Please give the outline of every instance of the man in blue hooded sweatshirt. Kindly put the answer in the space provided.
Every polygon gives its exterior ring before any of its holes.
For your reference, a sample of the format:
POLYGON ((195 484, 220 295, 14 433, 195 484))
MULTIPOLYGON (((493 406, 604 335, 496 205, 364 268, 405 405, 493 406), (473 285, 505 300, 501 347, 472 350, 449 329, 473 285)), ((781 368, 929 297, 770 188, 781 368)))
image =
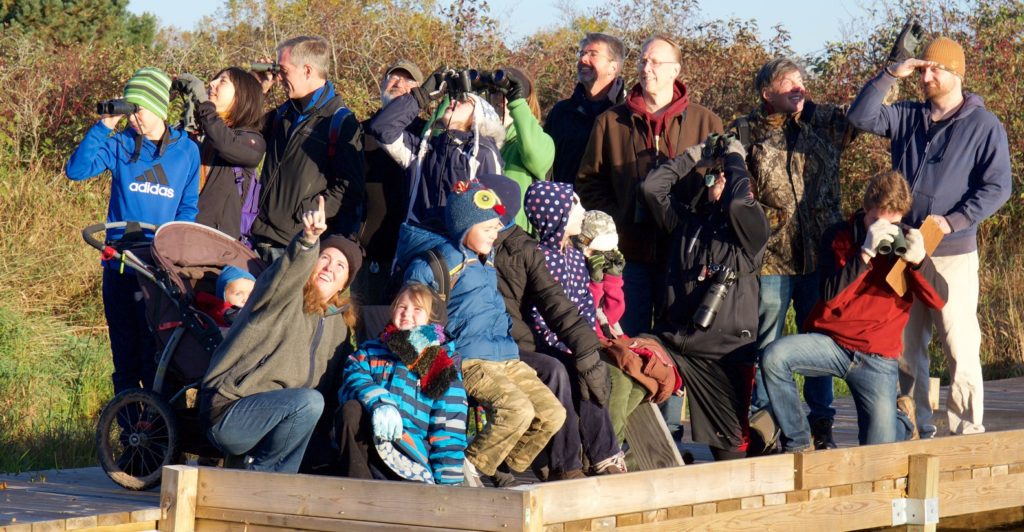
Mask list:
MULTIPOLYGON (((124 87, 124 101, 136 106, 136 111, 127 117, 131 127, 119 132, 114 131, 123 115, 105 115, 89 129, 67 163, 66 174, 72 181, 86 180, 108 170, 112 177, 107 222, 134 221, 157 225, 172 221, 195 221, 199 191, 199 150, 181 131, 166 126, 171 78, 158 68, 146 67, 137 71, 124 87)), ((115 394, 130 388, 151 387, 155 372, 155 345, 147 327, 140 286, 133 272, 119 263, 108 261, 104 265, 102 293, 114 365, 113 381, 115 394)), ((107 235, 108 242, 115 243, 123 237, 123 231, 110 230, 107 235)))
POLYGON ((981 332, 977 317, 979 287, 976 227, 1005 203, 1011 194, 1011 169, 1006 131, 996 116, 986 109, 980 96, 963 90, 966 68, 963 47, 946 37, 937 37, 927 46, 921 59, 910 58, 885 68, 863 88, 847 114, 854 127, 890 138, 893 167, 908 178, 913 198, 912 209, 903 220, 916 228, 927 218, 933 218, 946 235, 931 257, 939 273, 948 281, 949 300, 942 310, 927 309, 919 300, 914 303, 904 334, 904 350, 900 365, 900 393, 911 395, 916 404, 916 419, 922 438, 935 436, 929 403, 929 344, 933 324, 939 331, 951 376, 951 387, 947 405, 949 431, 954 434, 983 433, 983 384, 980 359, 981 332), (925 102, 902 101, 886 106, 882 99, 897 81, 919 71, 925 102))

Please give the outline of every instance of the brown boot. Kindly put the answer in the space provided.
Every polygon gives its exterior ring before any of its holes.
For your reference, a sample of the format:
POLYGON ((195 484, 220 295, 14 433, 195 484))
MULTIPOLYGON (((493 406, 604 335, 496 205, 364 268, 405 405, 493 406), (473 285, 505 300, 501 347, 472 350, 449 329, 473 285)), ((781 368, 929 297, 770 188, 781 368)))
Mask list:
POLYGON ((567 480, 587 478, 585 474, 584 474, 582 469, 573 469, 575 470, 563 471, 553 471, 547 476, 547 481, 567 480))

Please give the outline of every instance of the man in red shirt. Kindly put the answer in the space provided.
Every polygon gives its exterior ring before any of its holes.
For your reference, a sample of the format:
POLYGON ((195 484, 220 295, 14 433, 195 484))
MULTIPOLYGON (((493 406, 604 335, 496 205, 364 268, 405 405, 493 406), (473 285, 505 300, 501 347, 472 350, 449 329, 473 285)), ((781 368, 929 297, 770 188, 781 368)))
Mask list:
POLYGON ((947 285, 925 252, 924 239, 917 229, 905 228, 907 250, 902 256, 879 253, 879 244, 894 237, 900 230, 898 223, 911 206, 911 195, 905 180, 898 171, 887 171, 872 178, 865 192, 863 207, 849 221, 838 224, 825 233, 819 256, 821 280, 819 301, 804 323, 807 334, 784 337, 768 345, 763 355, 762 370, 774 417, 783 433, 781 443, 786 453, 810 449, 809 430, 793 378, 793 372, 808 376, 835 376, 846 380, 853 395, 857 411, 860 444, 886 443, 907 439, 914 433, 914 423, 904 410, 913 413, 913 407, 897 409, 898 362, 902 352, 902 332, 915 298, 931 309, 942 309, 947 298, 947 285), (885 279, 899 260, 906 261, 905 275, 907 290, 903 296, 898 295, 885 279))

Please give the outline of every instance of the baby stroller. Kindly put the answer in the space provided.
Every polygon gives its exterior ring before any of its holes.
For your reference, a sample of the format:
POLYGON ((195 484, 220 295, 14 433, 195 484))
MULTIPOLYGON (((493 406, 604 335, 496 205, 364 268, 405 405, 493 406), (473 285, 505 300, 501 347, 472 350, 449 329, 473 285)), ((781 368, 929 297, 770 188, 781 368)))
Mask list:
POLYGON ((181 462, 182 452, 212 458, 219 458, 221 453, 208 442, 200 426, 197 400, 198 388, 213 353, 222 340, 222 332, 213 319, 193 306, 195 294, 201 291, 213 293, 218 275, 223 267, 232 264, 257 276, 267 267, 256 254, 239 241, 212 228, 189 222, 171 222, 158 227, 134 221, 91 225, 81 232, 86 242, 102 252, 104 260, 115 260, 137 273, 145 302, 147 322, 161 349, 152 390, 134 389, 122 391, 103 408, 97 425, 96 440, 101 467, 114 482, 128 489, 146 490, 160 483, 162 466, 181 462), (95 237, 98 232, 123 230, 125 235, 116 244, 108 245, 95 237), (152 234, 152 244, 142 235, 152 234))

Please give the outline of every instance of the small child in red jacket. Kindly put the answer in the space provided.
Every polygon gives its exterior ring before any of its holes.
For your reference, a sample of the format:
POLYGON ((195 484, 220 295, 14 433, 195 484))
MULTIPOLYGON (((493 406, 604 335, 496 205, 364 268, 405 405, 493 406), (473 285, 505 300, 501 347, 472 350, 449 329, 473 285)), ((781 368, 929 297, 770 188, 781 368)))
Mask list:
POLYGON ((229 265, 223 268, 216 284, 216 296, 201 291, 196 294, 196 304, 197 308, 212 317, 219 327, 229 327, 237 311, 244 306, 255 285, 255 277, 246 270, 229 265))

